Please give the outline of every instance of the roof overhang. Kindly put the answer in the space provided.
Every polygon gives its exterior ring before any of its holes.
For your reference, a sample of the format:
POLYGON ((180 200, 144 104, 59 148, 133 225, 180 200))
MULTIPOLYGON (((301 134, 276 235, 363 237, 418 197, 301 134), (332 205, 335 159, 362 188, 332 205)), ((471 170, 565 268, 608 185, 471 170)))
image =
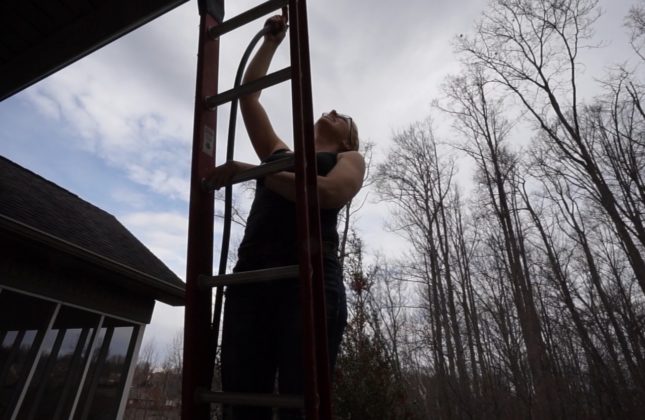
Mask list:
POLYGON ((15 238, 25 239, 38 246, 85 262, 92 266, 98 267, 116 275, 115 280, 123 287, 173 306, 184 306, 185 285, 172 284, 114 260, 110 259, 91 251, 5 216, 0 214, 0 238, 9 235, 15 238))
POLYGON ((0 3, 0 101, 33 84, 181 4, 188 0, 114 0, 108 1, 76 0, 63 2, 44 0, 32 0, 28 1, 11 0, 0 3))

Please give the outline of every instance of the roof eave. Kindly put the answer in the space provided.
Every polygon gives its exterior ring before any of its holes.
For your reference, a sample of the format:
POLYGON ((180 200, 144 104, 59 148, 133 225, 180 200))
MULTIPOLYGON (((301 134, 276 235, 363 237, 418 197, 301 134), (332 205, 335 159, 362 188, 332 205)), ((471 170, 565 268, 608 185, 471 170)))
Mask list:
POLYGON ((132 281, 150 291, 150 296, 164 303, 174 306, 183 306, 185 297, 185 287, 178 285, 174 285, 136 269, 108 258, 30 226, 6 216, 0 214, 0 229, 30 240, 52 249, 80 259, 120 275, 132 281))
POLYGON ((0 101, 13 95, 130 32, 187 1, 188 0, 149 0, 145 1, 116 0, 107 2, 100 2, 98 8, 91 13, 76 21, 59 32, 50 34, 39 43, 21 52, 0 68, 0 72, 3 76, 0 80, 0 101))

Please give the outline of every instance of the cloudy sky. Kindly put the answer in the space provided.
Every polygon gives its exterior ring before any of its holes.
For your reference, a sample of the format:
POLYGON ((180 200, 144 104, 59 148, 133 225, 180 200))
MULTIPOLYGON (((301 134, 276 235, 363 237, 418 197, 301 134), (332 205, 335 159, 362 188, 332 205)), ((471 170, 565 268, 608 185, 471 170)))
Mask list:
MULTIPOLYGON (((115 216, 181 278, 185 277, 187 216, 194 85, 199 18, 196 1, 191 1, 5 101, 0 102, 0 154, 54 182, 115 216)), ((440 95, 440 85, 446 75, 460 71, 450 43, 455 36, 472 32, 473 23, 486 5, 486 0, 408 0, 400 3, 368 0, 309 2, 310 40, 315 115, 332 108, 352 116, 358 124, 362 139, 376 143, 376 160, 385 156, 392 134, 431 112, 430 102, 440 95)), ((604 46, 583 55, 590 97, 593 93, 593 79, 603 75, 608 65, 624 62, 630 55, 623 20, 630 6, 642 0, 601 0, 602 15, 596 25, 597 38, 604 46)), ((356 224, 370 252, 381 250, 392 256, 404 249, 404 242, 383 229, 386 208, 369 199, 356 224)), ((220 90, 230 89, 242 51, 262 24, 263 20, 225 36, 221 43, 220 90)), ((145 337, 164 347, 183 326, 183 310, 158 303, 145 337)), ((286 83, 262 94, 278 133, 291 143, 290 91, 286 83)), ((241 124, 237 131, 236 159, 257 162, 241 124)), ((258 1, 226 1, 226 20, 259 3, 258 1)), ((274 60, 274 71, 289 65, 287 40, 274 60)), ((224 107, 219 112, 218 139, 225 139, 229 111, 224 107)))

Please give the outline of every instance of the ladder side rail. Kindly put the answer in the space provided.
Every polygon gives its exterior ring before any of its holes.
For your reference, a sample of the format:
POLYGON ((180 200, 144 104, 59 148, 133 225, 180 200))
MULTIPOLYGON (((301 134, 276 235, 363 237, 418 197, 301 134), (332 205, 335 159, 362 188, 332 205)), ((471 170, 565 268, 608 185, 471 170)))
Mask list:
MULTIPOLYGON (((299 284, 300 288, 300 303, 302 307, 303 337, 303 355, 305 378, 306 419, 319 420, 318 413, 318 394, 316 369, 311 367, 316 365, 316 350, 315 335, 313 329, 314 322, 313 307, 313 289, 312 285, 313 269, 311 262, 311 256, 309 228, 309 215, 306 198, 306 181, 304 177, 306 166, 304 159, 304 151, 300 151, 301 157, 296 157, 296 187, 298 238, 300 247, 299 258, 301 269, 299 284)), ((303 132, 299 130, 299 136, 303 136, 303 132)))
POLYGON ((291 27, 290 36, 292 79, 293 140, 294 144, 295 164, 297 234, 299 249, 300 278, 299 282, 303 329, 303 351, 304 387, 305 411, 307 420, 320 420, 318 414, 318 402, 317 381, 315 369, 311 369, 315 364, 315 342, 312 328, 313 324, 313 311, 312 304, 313 300, 311 282, 311 250, 309 245, 308 216, 306 193, 306 166, 304 149, 305 141, 305 134, 301 78, 301 68, 298 56, 298 19, 295 4, 296 0, 290 0, 290 21, 291 27))
POLYGON ((331 419, 331 403, 329 395, 329 375, 326 363, 327 357, 326 335, 324 311, 324 290, 322 270, 321 237, 319 207, 318 203, 316 157, 313 130, 313 116, 306 11, 305 0, 290 0, 291 33, 290 33, 293 81, 294 145, 296 157, 296 180, 298 227, 298 238, 300 242, 301 285, 301 300, 304 331, 303 343, 305 370, 305 400, 307 419, 331 419), (321 321, 324 328, 320 331, 321 321), (316 291, 323 289, 322 294, 316 291), (322 320, 317 320, 322 314, 322 320))
POLYGON ((195 100, 195 119, 194 123, 189 216, 184 333, 184 344, 182 386, 182 420, 208 420, 210 416, 210 406, 203 404, 196 404, 194 396, 197 389, 201 387, 210 387, 210 379, 214 361, 210 359, 209 345, 211 309, 211 294, 200 291, 197 280, 199 275, 212 273, 213 256, 214 212, 214 193, 202 191, 201 181, 208 170, 215 165, 216 110, 208 110, 204 105, 204 97, 217 94, 217 79, 219 59, 219 41, 211 39, 208 35, 208 28, 218 24, 217 20, 206 12, 200 16, 200 28, 195 100))
POLYGON ((307 164, 307 183, 309 222, 310 246, 312 250, 311 261, 313 272, 312 284, 315 340, 316 346, 316 375, 319 398, 320 419, 332 420, 331 399, 331 386, 327 337, 327 325, 322 247, 322 236, 320 218, 320 208, 318 199, 316 157, 313 131, 314 123, 311 73, 306 0, 296 0, 298 9, 299 41, 298 47, 299 51, 303 106, 305 128, 309 137, 305 136, 305 149, 307 164))

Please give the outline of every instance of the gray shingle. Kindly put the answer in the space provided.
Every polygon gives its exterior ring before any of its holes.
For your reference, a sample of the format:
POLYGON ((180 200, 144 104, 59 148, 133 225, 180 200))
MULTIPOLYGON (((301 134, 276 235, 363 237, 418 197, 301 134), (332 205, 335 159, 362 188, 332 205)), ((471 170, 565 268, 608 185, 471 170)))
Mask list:
POLYGON ((124 227, 114 216, 87 202, 70 192, 5 158, 0 156, 0 214, 94 253, 144 273, 170 285, 184 287, 184 283, 162 262, 124 227))

